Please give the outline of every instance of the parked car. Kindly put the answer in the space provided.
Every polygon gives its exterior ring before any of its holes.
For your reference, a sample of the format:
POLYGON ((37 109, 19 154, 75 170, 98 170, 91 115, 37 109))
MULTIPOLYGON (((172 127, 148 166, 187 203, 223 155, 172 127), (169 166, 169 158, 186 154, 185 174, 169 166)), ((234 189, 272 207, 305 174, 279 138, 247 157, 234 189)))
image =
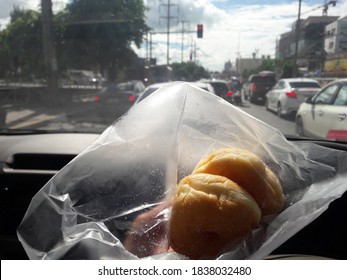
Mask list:
POLYGON ((307 78, 290 78, 286 79, 282 79, 277 82, 272 89, 267 92, 266 95, 265 105, 266 109, 276 112, 279 117, 284 116, 295 115, 301 103, 303 103, 306 98, 312 96, 320 90, 320 84, 316 80, 307 78))
POLYGON ((119 83, 109 83, 99 92, 95 95, 94 100, 96 104, 97 111, 100 117, 104 120, 113 121, 117 118, 123 114, 134 104, 140 93, 144 91, 145 87, 144 83, 139 80, 132 80, 128 81, 119 83))
POLYGON ((304 103, 300 106, 296 116, 296 131, 298 135, 319 138, 332 139, 334 140, 347 141, 347 79, 342 79, 330 83, 320 91, 314 97, 308 97, 304 103))
POLYGON ((274 86, 276 82, 276 78, 274 74, 271 72, 266 71, 262 73, 251 75, 248 79, 243 85, 243 94, 245 99, 250 101, 252 103, 260 102, 263 103, 265 102, 265 96, 268 91, 274 86))
MULTIPOLYGON (((160 88, 170 85, 173 82, 167 82, 163 83, 157 83, 149 85, 139 96, 135 103, 135 104, 138 103, 160 88)), ((209 83, 205 82, 189 82, 189 84, 200 88, 211 93, 216 94, 214 89, 209 83)))

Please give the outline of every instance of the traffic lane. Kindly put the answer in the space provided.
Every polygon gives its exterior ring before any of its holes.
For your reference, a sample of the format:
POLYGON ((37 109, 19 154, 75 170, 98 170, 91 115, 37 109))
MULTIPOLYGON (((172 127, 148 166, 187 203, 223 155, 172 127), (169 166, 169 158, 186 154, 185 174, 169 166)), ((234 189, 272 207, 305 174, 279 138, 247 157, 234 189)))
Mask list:
POLYGON ((274 113, 266 110, 265 106, 261 105, 253 104, 249 104, 251 103, 245 101, 243 106, 239 108, 251 115, 275 128, 279 129, 284 135, 296 136, 295 129, 295 125, 294 118, 281 118, 279 117, 274 113))

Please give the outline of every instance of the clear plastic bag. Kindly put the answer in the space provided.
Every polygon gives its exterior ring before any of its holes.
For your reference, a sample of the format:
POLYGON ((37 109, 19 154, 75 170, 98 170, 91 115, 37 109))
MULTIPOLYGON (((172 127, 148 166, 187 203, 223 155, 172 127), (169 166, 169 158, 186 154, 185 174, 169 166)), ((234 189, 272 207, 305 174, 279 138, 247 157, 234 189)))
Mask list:
POLYGON ((170 217, 170 203, 178 181, 191 172, 202 157, 219 148, 234 147, 248 150, 258 155, 280 179, 286 198, 285 209, 279 215, 263 218, 260 225, 245 240, 218 257, 220 259, 262 259, 321 214, 333 200, 341 196, 347 190, 347 157, 345 152, 330 149, 308 143, 292 144, 279 131, 235 107, 219 97, 185 83, 173 83, 173 85, 161 88, 135 106, 125 115, 108 128, 100 137, 49 181, 34 197, 18 230, 18 236, 30 259, 181 259, 186 258, 168 250, 167 224, 170 217), (141 237, 135 242, 136 252, 130 252, 129 237, 132 233, 141 237), (151 211, 155 212, 150 221, 134 226, 135 222, 151 211), (150 244, 139 244, 143 236, 150 244))

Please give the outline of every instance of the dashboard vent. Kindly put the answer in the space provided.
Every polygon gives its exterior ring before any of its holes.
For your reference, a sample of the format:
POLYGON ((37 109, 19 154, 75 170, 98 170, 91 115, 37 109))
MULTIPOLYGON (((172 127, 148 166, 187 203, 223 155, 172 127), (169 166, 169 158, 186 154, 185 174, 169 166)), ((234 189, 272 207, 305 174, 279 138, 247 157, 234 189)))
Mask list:
POLYGON ((8 166, 13 169, 30 170, 54 170, 58 171, 62 168, 73 159, 77 155, 69 155, 47 154, 28 154, 24 153, 22 154, 16 154, 11 157, 7 162, 8 166))

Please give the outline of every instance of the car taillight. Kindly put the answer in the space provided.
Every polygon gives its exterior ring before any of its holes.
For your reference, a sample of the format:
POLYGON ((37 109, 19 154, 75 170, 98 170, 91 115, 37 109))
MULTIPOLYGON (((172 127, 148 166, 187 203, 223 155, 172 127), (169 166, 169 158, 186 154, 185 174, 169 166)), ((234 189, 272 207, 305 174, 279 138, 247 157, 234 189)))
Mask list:
POLYGON ((135 96, 133 95, 129 95, 128 101, 129 99, 130 102, 134 102, 135 100, 135 96))
POLYGON ((254 83, 252 86, 252 89, 256 89, 257 87, 254 83))
POLYGON ((227 96, 231 97, 233 94, 232 90, 231 92, 230 90, 227 94, 227 96))
POLYGON ((101 96, 98 95, 94 96, 94 100, 95 102, 99 102, 100 101, 100 97, 101 96))
POLYGON ((291 92, 286 92, 286 95, 291 98, 297 98, 297 94, 295 92, 289 91, 291 92))

